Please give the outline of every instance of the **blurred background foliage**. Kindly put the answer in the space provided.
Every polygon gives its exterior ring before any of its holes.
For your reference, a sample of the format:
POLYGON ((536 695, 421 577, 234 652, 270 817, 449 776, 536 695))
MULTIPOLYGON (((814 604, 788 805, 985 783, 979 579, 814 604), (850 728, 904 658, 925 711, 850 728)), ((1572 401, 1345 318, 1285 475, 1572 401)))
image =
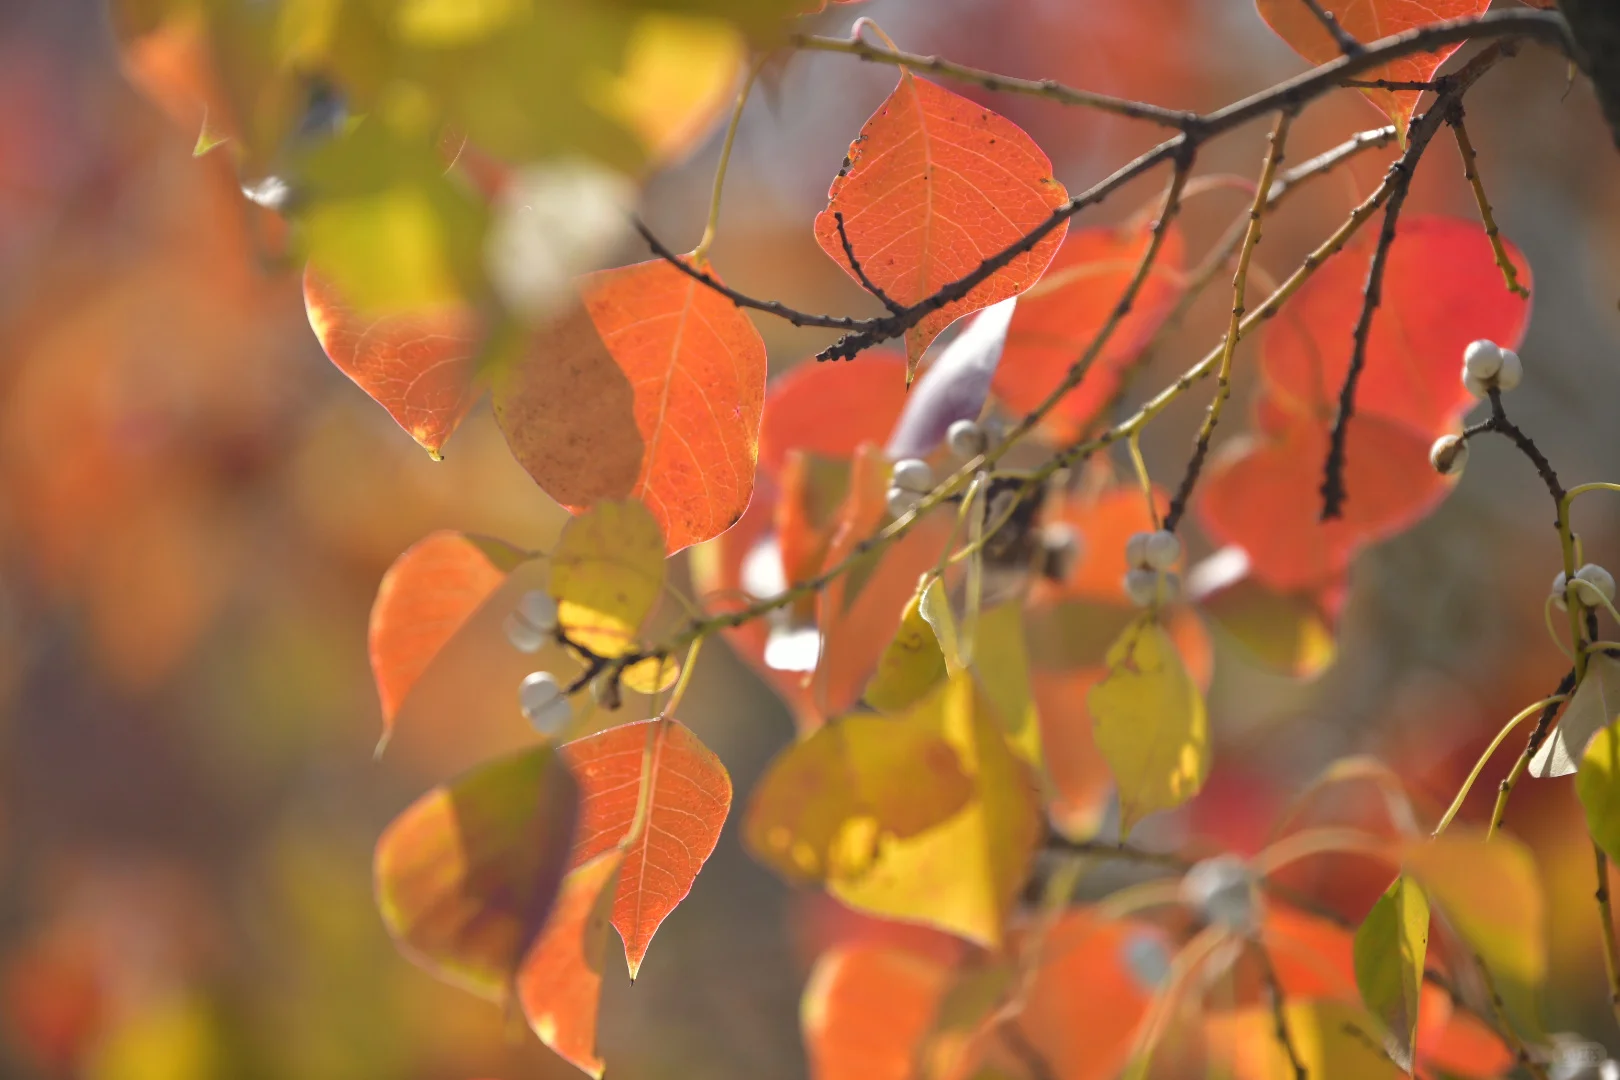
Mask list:
MULTIPOLYGON (((35 1078, 454 1078, 576 1075, 488 1007, 409 966, 387 940, 370 899, 370 849, 384 822, 435 780, 529 738, 513 691, 527 664, 501 638, 499 601, 458 641, 409 708, 386 760, 370 760, 380 721, 364 654, 366 613, 383 568, 434 527, 494 534, 531 548, 551 545, 564 517, 512 460, 485 406, 478 407, 436 464, 321 355, 272 223, 238 189, 285 168, 300 115, 274 95, 232 118, 234 152, 191 156, 205 117, 182 129, 125 80, 115 32, 150 27, 173 2, 122 5, 117 28, 97 0, 17 0, 0 8, 0 1076, 35 1078)), ((642 212, 676 248, 697 241, 743 40, 715 15, 774 20, 793 4, 549 5, 524 36, 490 32, 510 4, 414 2, 421 49, 382 63, 351 25, 313 20, 287 48, 336 61, 378 122, 327 150, 353 159, 295 162, 323 195, 370 207, 335 226, 304 216, 304 243, 383 300, 483 284, 482 249, 433 223, 485 211, 423 162, 420 131, 450 121, 494 152, 529 160, 581 149, 643 183, 642 212), (415 259, 399 240, 456 248, 415 259)), ((1142 830, 1154 845, 1200 836, 1255 851, 1291 795, 1334 756, 1368 750, 1393 763, 1430 809, 1442 808, 1491 733, 1521 705, 1550 692, 1564 664, 1541 627, 1541 601, 1559 562, 1543 491, 1521 460, 1490 443, 1439 514, 1358 561, 1337 666, 1308 684, 1264 673, 1219 638, 1211 705, 1219 743, 1210 785, 1190 807, 1142 830)), ((1611 409, 1620 392, 1620 165, 1587 89, 1553 55, 1530 49, 1471 96, 1470 122, 1499 220, 1533 265, 1538 293, 1514 413, 1571 482, 1620 476, 1611 409)), ((796 1002, 810 958, 828 941, 869 931, 824 899, 793 895, 742 853, 734 823, 633 987, 609 974, 601 1046, 618 1077, 803 1076, 796 1002)), ((863 6, 904 48, 1177 107, 1211 109, 1300 69, 1245 0, 878 0, 863 6)), ((808 309, 872 313, 871 302, 818 250, 810 227, 851 136, 893 83, 894 72, 835 55, 799 55, 774 68, 742 119, 714 262, 733 284, 808 309)), ((1553 902, 1550 1025, 1620 1043, 1603 996, 1589 849, 1569 781, 1523 784, 1508 823, 1535 846, 1553 902)), ((723 648, 708 649, 682 716, 726 762, 742 794, 793 730, 785 710, 723 648)), ((1074 191, 1157 139, 1152 128, 1030 99, 999 98, 995 107, 1034 135, 1074 191)), ((1274 215, 1254 273, 1284 274, 1380 175, 1369 154, 1274 215)), ((1349 91, 1314 106, 1294 132, 1295 162, 1382 120, 1349 91)), ((1473 214, 1460 165, 1449 145, 1430 154, 1417 174, 1412 210, 1473 214)), ((1217 340, 1226 304, 1214 288, 1142 381, 1155 386, 1217 340)), ((1144 446, 1156 475, 1178 476, 1200 404, 1187 399, 1150 430, 1144 446)), ((1184 220, 1194 252, 1214 239, 1246 197, 1220 187, 1193 199, 1184 220)), ((1202 169, 1253 176, 1265 134, 1257 127, 1209 148, 1202 169)), ((1592 499, 1578 522, 1595 562, 1619 560, 1614 502, 1592 499)), ((828 338, 762 320, 774 371, 799 363, 828 338)), ((266 10, 373 12, 377 7, 309 2, 241 5, 240 41, 252 44, 266 10)), ((1122 221, 1155 194, 1129 188, 1082 221, 1122 221)), ((1477 817, 1511 755, 1492 764, 1467 811, 1477 817)), ((853 9, 836 7, 808 24, 842 34, 853 9)), ((612 262, 645 257, 625 242, 612 262)))

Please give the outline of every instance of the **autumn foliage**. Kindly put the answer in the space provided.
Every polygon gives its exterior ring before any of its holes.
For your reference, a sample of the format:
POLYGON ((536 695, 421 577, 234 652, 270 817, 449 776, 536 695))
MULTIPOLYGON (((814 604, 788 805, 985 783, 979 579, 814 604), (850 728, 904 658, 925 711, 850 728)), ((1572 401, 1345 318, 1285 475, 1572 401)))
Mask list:
POLYGON ((376 904, 401 953, 431 973, 495 1003, 585 1074, 613 1071, 596 1044, 604 964, 637 974, 719 844, 733 809, 732 778, 684 697, 700 661, 722 640, 783 699, 797 730, 739 802, 734 833, 760 865, 857 913, 864 931, 821 941, 802 996, 803 1043, 816 1080, 974 1078, 1501 1076, 1552 1061, 1537 1004, 1550 975, 1544 894, 1533 851, 1500 828, 1519 775, 1569 775, 1589 820, 1612 978, 1615 971, 1606 859, 1620 856, 1620 669, 1611 640, 1614 586, 1571 529, 1569 488, 1508 411, 1537 275, 1495 224, 1464 125, 1463 94, 1514 49, 1563 40, 1558 14, 1486 15, 1484 0, 1257 0, 1258 12, 1310 71, 1233 108, 1193 114, 913 56, 844 5, 708 0, 571 10, 560 31, 532 5, 250 4, 116 4, 130 75, 213 155, 228 155, 289 264, 300 264, 309 323, 329 359, 435 459, 486 393, 513 459, 571 518, 548 552, 450 529, 422 537, 381 578, 367 636, 385 747, 441 655, 490 604, 503 604, 509 646, 546 661, 511 697, 540 733, 525 747, 447 778, 401 811, 375 845, 376 904), (1546 609, 1571 675, 1512 722, 1534 732, 1489 818, 1458 819, 1476 769, 1443 817, 1407 772, 1355 757, 1297 781, 1294 804, 1232 844, 1167 828, 1219 800, 1216 721, 1206 703, 1220 642, 1234 644, 1273 677, 1313 679, 1332 666, 1359 555, 1424 521, 1456 487, 1470 439, 1506 435, 1550 488, 1564 575, 1546 609), (711 258, 733 121, 704 238, 690 253, 631 229, 617 200, 724 122, 802 49, 892 64, 898 82, 827 170, 827 207, 802 227, 870 302, 870 316, 818 315, 761 297, 711 258), (1165 141, 1084 190, 995 104, 1006 90, 1155 125, 1165 141), (1383 153, 1388 170, 1347 221, 1315 221, 1311 253, 1297 268, 1255 254, 1285 194, 1363 154, 1383 153), (1414 170, 1450 133, 1462 151, 1479 212, 1469 218, 1403 208, 1414 170), (1201 152, 1249 120, 1273 125, 1260 179, 1207 180, 1201 152), (1374 128, 1317 158, 1302 152, 1313 102, 1330 95, 1356 100, 1374 128), (1158 375, 1174 334, 1206 291, 1234 309, 1227 331, 1158 375), (823 357, 768 357, 760 321, 778 318, 831 333, 823 357), (1182 227, 1182 210, 1226 186, 1246 204, 1224 238, 1182 227), (545 127, 500 91, 543 67, 557 125, 545 127), (1144 429, 1186 421, 1185 454, 1169 470, 1141 452, 1144 429), (560 198, 556 220, 507 219, 560 198), (521 252, 519 271, 486 253, 521 252))

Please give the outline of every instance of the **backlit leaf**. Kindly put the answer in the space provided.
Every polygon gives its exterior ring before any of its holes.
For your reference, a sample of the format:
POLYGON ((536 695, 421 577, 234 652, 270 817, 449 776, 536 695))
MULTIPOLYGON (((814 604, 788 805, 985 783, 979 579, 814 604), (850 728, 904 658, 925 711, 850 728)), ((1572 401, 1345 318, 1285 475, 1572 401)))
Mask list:
POLYGON ((1404 855, 1404 872, 1415 879, 1491 972, 1507 1004, 1518 1014, 1519 1022, 1536 1026, 1535 996, 1545 977, 1547 966, 1546 909, 1540 876, 1530 849, 1512 836, 1498 835, 1487 841, 1482 834, 1468 834, 1454 829, 1435 839, 1411 844, 1404 855))
POLYGON ((402 554, 383 576, 371 612, 368 636, 370 660, 382 707, 385 740, 406 697, 438 653, 528 554, 502 541, 442 530, 423 539, 402 554))
POLYGON ((459 304, 389 315, 361 316, 312 271, 304 276, 304 299, 311 327, 331 361, 390 414, 398 424, 435 457, 478 397, 479 389, 475 383, 478 336, 477 320, 470 309, 459 304))
POLYGON ((653 935, 663 921, 687 895, 700 869, 714 849, 731 804, 732 784, 722 762, 685 726, 670 718, 621 725, 564 745, 559 752, 578 782, 580 794, 579 827, 569 865, 574 869, 624 843, 630 835, 643 788, 647 793, 646 827, 628 844, 613 904, 612 921, 623 942, 630 976, 635 979, 653 935))
POLYGON ((631 650, 642 623, 656 604, 664 583, 664 546, 658 523, 642 503, 603 501, 567 523, 552 554, 550 590, 558 605, 558 621, 569 640, 600 656, 616 657, 631 650))
POLYGON ((924 589, 938 586, 938 579, 930 578, 923 582, 906 607, 898 630, 879 660, 877 669, 864 691, 863 700, 874 709, 887 713, 903 711, 918 700, 947 676, 945 659, 935 632, 921 613, 920 604, 924 589))
MULTIPOLYGON (((1442 20, 1483 14, 1490 0, 1321 0, 1320 6, 1335 17, 1343 29, 1363 44, 1442 20)), ((1340 47, 1307 5, 1297 0, 1257 0, 1258 10, 1269 26, 1305 59, 1319 65, 1340 57, 1340 47)), ((1427 82, 1459 45, 1451 43, 1431 52, 1409 54, 1368 70, 1360 78, 1398 82, 1427 82)), ((1361 91, 1404 132, 1422 92, 1368 88, 1361 91)))
POLYGON ((739 520, 752 495, 766 372, 765 348, 752 323, 734 304, 661 259, 585 276, 581 281, 583 304, 597 335, 578 324, 496 385, 496 415, 519 461, 550 495, 569 506, 585 506, 602 499, 634 496, 648 505, 662 529, 669 554, 719 534, 739 520), (623 440, 639 440, 639 459, 633 476, 627 473, 623 440), (610 414, 588 396, 595 384, 613 389, 610 414), (612 447, 610 470, 599 467, 585 444, 612 447), (621 378, 630 390, 634 429, 625 424, 621 378))
MULTIPOLYGON (((1376 1021, 1355 1005, 1325 1000, 1289 1001, 1285 1007, 1286 1025, 1306 1075, 1313 1080, 1393 1080, 1404 1075, 1401 1069, 1383 1053, 1377 1038, 1376 1021)), ((1275 1033, 1277 1024, 1269 1007, 1259 1006, 1209 1014, 1205 1024, 1212 1054, 1228 1067, 1234 1080, 1287 1080, 1298 1075, 1275 1033)))
POLYGON ((973 781, 973 797, 965 807, 940 825, 909 838, 891 837, 879 844, 877 854, 866 874, 829 881, 829 892, 848 905, 879 916, 924 923, 991 947, 1001 942, 1005 920, 1026 877, 1042 827, 1031 772, 1011 751, 989 704, 966 671, 958 675, 918 705, 910 716, 933 727, 955 750, 963 769, 973 781))
POLYGON ((647 13, 632 25, 625 48, 623 72, 592 86, 592 96, 602 110, 638 136, 654 161, 673 161, 695 146, 730 102, 747 53, 746 43, 735 27, 720 19, 693 17, 679 14, 647 13))
MULTIPOLYGON (((1144 221, 1117 228, 1103 227, 1072 229, 1041 280, 1019 299, 992 387, 996 395, 1010 410, 1027 414, 1051 393, 1085 352, 1114 311, 1152 238, 1144 221)), ((1172 224, 1164 238, 1152 273, 1081 383, 1061 400, 1048 420, 1067 439, 1090 424, 1119 391, 1125 370, 1133 363, 1161 325, 1181 290, 1176 278, 1185 259, 1182 232, 1172 224)))
POLYGON ((1532 757, 1529 767, 1531 775, 1539 777, 1557 777, 1574 773, 1581 764, 1589 743, 1597 733, 1620 720, 1620 660, 1600 651, 1588 655, 1585 674, 1559 718, 1557 725, 1532 757))
POLYGON ((1297 678, 1312 679, 1332 664, 1337 654, 1333 621, 1322 598, 1313 590, 1276 591, 1254 579, 1246 550, 1229 545, 1190 569, 1186 582, 1188 599, 1225 634, 1260 664, 1297 678))
POLYGON ((744 838, 755 856, 788 879, 818 881, 859 877, 868 871, 891 839, 908 838, 938 826, 967 806, 973 795, 973 783, 953 747, 928 714, 917 712, 894 718, 855 714, 828 722, 775 759, 755 789, 744 823, 744 838))
POLYGON ((931 1028, 936 1013, 955 977, 950 966, 938 960, 879 945, 853 945, 833 949, 820 957, 810 975, 801 1002, 801 1023, 813 1080, 912 1080, 917 1074, 920 1044, 931 1028))
POLYGON ((574 1065, 599 1080, 604 1064, 596 1055, 596 1031, 607 932, 624 853, 615 847, 572 869, 563 880, 553 911, 542 934, 526 955, 516 978, 516 992, 525 1018, 543 1044, 574 1065))
MULTIPOLYGON (((1432 441, 1477 403, 1459 378, 1464 348, 1475 339, 1486 338, 1513 349, 1523 340, 1530 312, 1530 301, 1505 289, 1486 230, 1476 221, 1430 215, 1403 216, 1386 262, 1382 300, 1372 320, 1356 401, 1357 416, 1377 416, 1409 427, 1432 441)), ((1327 260, 1269 324, 1263 334, 1261 363, 1268 393, 1280 405, 1331 421, 1352 354, 1352 333, 1362 309, 1372 241, 1366 240, 1327 260)), ((1523 283, 1530 284, 1528 265, 1511 243, 1503 241, 1523 283)))
POLYGON ((1011 747, 1031 765, 1039 766, 1042 758, 1039 717, 1031 682, 1029 652, 1025 637, 1023 605, 1020 601, 1009 601, 980 612, 974 635, 972 669, 992 706, 1011 747))
POLYGON ((1575 781, 1576 791, 1585 811, 1589 834, 1611 859, 1620 861, 1620 725, 1611 724, 1598 732, 1587 748, 1575 781))
POLYGON ((833 459, 848 460, 862 443, 885 444, 907 401, 904 357, 881 349, 864 352, 855 364, 799 363, 768 384, 759 441, 759 469, 774 477, 782 468, 788 451, 797 450, 833 459))
POLYGON ((1198 792, 1210 770, 1210 738, 1203 696, 1187 670, 1169 633, 1152 617, 1143 617, 1128 627, 1108 653, 1108 675, 1087 695, 1097 746, 1110 765, 1120 795, 1122 835, 1149 813, 1179 806, 1198 792))
POLYGON ((423 795, 390 824, 377 843, 374 866, 377 900, 386 928, 409 958, 444 979, 494 1001, 504 1000, 526 952, 545 922, 566 871, 579 808, 579 790, 565 765, 550 747, 541 746, 489 762, 423 795))
MULTIPOLYGON (((897 303, 912 305, 978 268, 982 261, 1021 239, 1067 201, 1067 192, 1051 175, 1051 162, 1030 137, 1015 125, 975 103, 902 69, 897 87, 861 129, 829 191, 829 207, 816 217, 815 232, 822 249, 853 277, 833 215, 842 213, 848 238, 865 274, 897 303)), ((905 335, 911 373, 931 340, 959 316, 1015 295, 1034 285, 1057 249, 1067 225, 1060 225, 1026 253, 1018 256, 961 299, 927 315, 905 335)))
POLYGON ((1357 984, 1366 1007, 1385 1024, 1397 1061, 1410 1071, 1413 1061, 1429 929, 1429 904, 1420 887, 1408 877, 1398 876, 1375 903, 1356 934, 1354 955, 1357 984))

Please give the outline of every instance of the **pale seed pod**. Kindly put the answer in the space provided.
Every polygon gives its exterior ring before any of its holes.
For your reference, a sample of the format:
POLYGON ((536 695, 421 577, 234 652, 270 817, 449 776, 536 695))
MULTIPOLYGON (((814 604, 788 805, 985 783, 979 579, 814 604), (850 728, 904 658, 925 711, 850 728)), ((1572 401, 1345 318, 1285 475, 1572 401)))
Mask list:
POLYGON ((924 495, 933 489, 935 481, 931 467, 925 461, 915 458, 898 460, 894 465, 891 482, 894 487, 924 495))
POLYGON ((1514 390, 1522 381, 1523 375, 1523 364, 1517 353, 1511 350, 1503 349, 1501 353, 1501 366, 1494 379, 1495 385, 1503 392, 1514 390))
POLYGON ((508 614, 503 622, 503 631, 510 644, 518 651, 525 654, 534 654, 546 645, 547 635, 522 617, 517 611, 508 614))
POLYGON ((1448 434, 1437 439, 1431 447, 1429 458, 1431 464, 1439 474, 1449 476, 1460 476, 1465 468, 1469 454, 1469 446, 1466 440, 1455 434, 1448 434))
POLYGON ((988 444, 987 434, 980 424, 970 419, 960 419, 951 424, 947 432, 947 442, 951 450, 957 457, 966 460, 984 452, 988 444))
POLYGON ((896 486, 888 488, 887 497, 887 508, 890 515, 895 518, 899 518, 909 512, 922 502, 923 494, 896 486))
POLYGON ((558 607, 554 598, 543 590, 529 590, 523 594, 518 603, 517 610, 519 615, 542 633, 549 634, 556 630, 558 617, 558 607))
POLYGON ((1180 558, 1182 549, 1180 540, 1175 534, 1167 530, 1161 529, 1147 535, 1144 547, 1144 563, 1148 568, 1160 571, 1169 571, 1180 558))
POLYGON ((1552 584, 1551 590, 1552 602, 1559 611, 1567 611, 1567 578, 1564 572, 1560 571, 1556 576, 1552 584))
POLYGON ((1471 343, 1465 349, 1463 357, 1464 372, 1483 382, 1496 377, 1502 366, 1503 351, 1495 342, 1482 338, 1471 343))
POLYGON ((524 716, 541 735, 555 736, 565 729, 572 717, 572 706, 554 675, 548 672, 534 672, 524 678, 519 689, 520 708, 524 716))
POLYGON ((1616 592, 1616 584, 1612 575, 1603 567, 1589 562, 1577 570, 1576 575, 1577 580, 1596 590, 1606 601, 1613 603, 1616 592))

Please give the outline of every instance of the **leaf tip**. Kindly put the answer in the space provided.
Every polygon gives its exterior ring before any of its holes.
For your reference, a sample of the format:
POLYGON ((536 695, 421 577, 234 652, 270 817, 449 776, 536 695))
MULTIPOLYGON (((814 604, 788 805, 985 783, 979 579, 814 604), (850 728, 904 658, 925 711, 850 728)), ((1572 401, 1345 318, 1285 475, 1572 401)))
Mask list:
POLYGON ((380 762, 392 738, 393 730, 391 726, 385 729, 378 739, 373 751, 373 762, 380 762))

